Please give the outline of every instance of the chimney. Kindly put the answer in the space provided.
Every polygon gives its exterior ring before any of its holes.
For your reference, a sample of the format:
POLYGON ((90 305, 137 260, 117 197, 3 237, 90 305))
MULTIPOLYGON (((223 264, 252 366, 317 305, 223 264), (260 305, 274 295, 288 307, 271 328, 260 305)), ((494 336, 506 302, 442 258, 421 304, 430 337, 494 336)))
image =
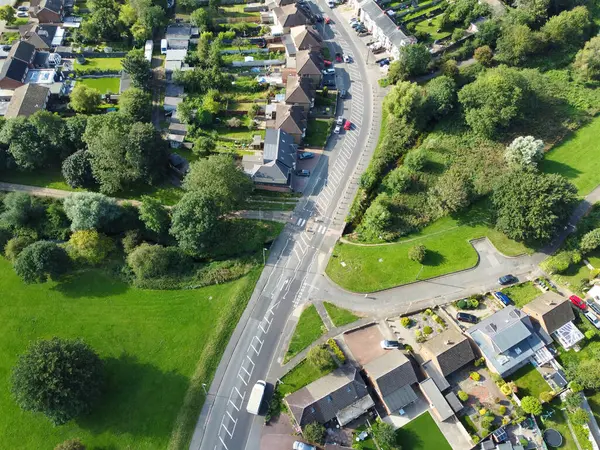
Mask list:
POLYGON ((453 345, 453 342, 449 340, 445 340, 447 341, 444 341, 445 345, 453 345))

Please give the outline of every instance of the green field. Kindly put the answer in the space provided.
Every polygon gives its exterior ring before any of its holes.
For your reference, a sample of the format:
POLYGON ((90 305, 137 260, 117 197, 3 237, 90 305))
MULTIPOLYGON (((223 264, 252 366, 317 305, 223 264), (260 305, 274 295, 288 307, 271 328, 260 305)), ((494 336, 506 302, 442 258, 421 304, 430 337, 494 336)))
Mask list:
POLYGON ((534 284, 530 281, 524 283, 508 287, 509 288, 502 289, 502 292, 509 296, 509 297, 514 303, 517 307, 521 308, 528 303, 537 297, 543 294, 534 284))
POLYGON ((353 322, 361 318, 350 311, 346 309, 338 307, 332 303, 324 302, 324 306, 334 326, 339 327, 353 322))
POLYGON ((106 70, 106 71, 110 70, 119 71, 123 69, 121 64, 122 58, 86 58, 85 63, 81 64, 75 60, 74 68, 75 70, 80 69, 86 69, 90 70, 92 69, 102 71, 106 70))
POLYGON ((432 417, 429 412, 425 412, 401 428, 397 430, 397 441, 401 446, 402 450, 428 450, 432 449, 439 450, 451 450, 451 447, 445 438, 432 417))
POLYGON ((324 147, 331 132, 331 125, 328 120, 318 119, 309 119, 307 124, 307 128, 306 135, 304 139, 304 143, 306 147, 316 147, 320 148, 324 147))
POLYGON ((324 325, 314 305, 311 305, 302 312, 297 324, 283 362, 287 362, 307 347, 321 336, 322 337, 324 325))
POLYGON ((600 184, 600 138, 600 117, 594 119, 591 123, 577 131, 570 137, 547 153, 541 165, 541 170, 550 173, 558 173, 566 177, 577 187, 579 194, 583 196, 589 193, 600 184))
POLYGON ((532 396, 538 399, 540 392, 550 391, 551 389, 542 376, 532 364, 527 364, 527 365, 518 370, 509 377, 510 381, 514 381, 518 389, 517 395, 522 399, 526 396, 532 396))
POLYGON ((3 448, 22 449, 50 449, 65 439, 79 437, 89 449, 166 449, 171 441, 175 448, 186 447, 204 399, 200 383, 210 384, 221 355, 255 285, 260 270, 233 282, 196 290, 170 291, 151 291, 134 289, 121 282, 113 275, 97 270, 72 275, 63 282, 34 285, 25 285, 19 280, 6 260, 0 257, 0 342, 0 432, 3 448), (9 394, 9 375, 17 358, 34 339, 54 337, 82 338, 97 351, 105 362, 107 377, 107 390, 103 399, 90 415, 56 428, 41 415, 20 411, 9 394))
POLYGON ((102 94, 111 93, 115 94, 119 93, 120 78, 116 77, 105 77, 101 78, 90 78, 80 79, 77 81, 90 87, 96 89, 102 94))
POLYGON ((372 292, 473 267, 478 261, 477 253, 469 241, 478 238, 487 236, 499 251, 511 257, 531 251, 526 246, 509 239, 490 224, 484 205, 479 204, 457 218, 445 217, 426 227, 418 233, 408 236, 397 243, 366 246, 338 242, 329 261, 326 272, 331 279, 342 287, 355 292, 372 292), (428 251, 423 265, 408 259, 408 249, 417 244, 424 244, 428 251))
POLYGON ((442 15, 439 15, 431 19, 426 19, 416 24, 416 31, 419 31, 427 33, 430 35, 429 41, 433 42, 433 41, 445 38, 451 35, 452 33, 448 31, 443 30, 439 32, 436 30, 441 29, 441 25, 442 15), (431 22, 431 25, 428 23, 431 22))

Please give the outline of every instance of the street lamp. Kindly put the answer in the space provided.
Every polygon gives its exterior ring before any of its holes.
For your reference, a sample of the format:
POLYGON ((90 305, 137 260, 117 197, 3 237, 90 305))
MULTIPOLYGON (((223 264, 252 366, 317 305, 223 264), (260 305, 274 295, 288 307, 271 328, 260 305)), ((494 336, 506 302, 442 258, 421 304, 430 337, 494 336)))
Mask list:
POLYGON ((263 247, 263 265, 266 266, 266 253, 267 249, 263 247))
POLYGON ((206 383, 203 383, 201 384, 205 394, 207 397, 208 393, 206 387, 207 386, 206 383))

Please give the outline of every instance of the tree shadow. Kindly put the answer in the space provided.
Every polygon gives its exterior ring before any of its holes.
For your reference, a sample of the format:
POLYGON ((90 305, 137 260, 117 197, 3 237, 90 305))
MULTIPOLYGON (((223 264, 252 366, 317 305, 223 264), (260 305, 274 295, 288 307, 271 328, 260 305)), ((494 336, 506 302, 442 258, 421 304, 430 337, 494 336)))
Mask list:
POLYGON ((577 177, 581 174, 581 171, 573 167, 558 161, 545 159, 541 165, 541 170, 545 172, 553 173, 557 173, 569 179, 573 179, 577 177))
POLYGON ((396 444, 400 445, 404 448, 423 448, 424 443, 421 437, 418 433, 410 429, 401 428, 396 431, 396 444))
POLYGON ((117 278, 114 274, 112 275, 101 269, 83 269, 65 276, 51 289, 59 292, 66 297, 72 298, 91 297, 107 297, 119 295, 127 291, 129 287, 127 284, 117 278))
POLYGON ((427 249, 426 254, 422 264, 425 266, 438 266, 442 264, 443 264, 446 259, 445 256, 440 253, 436 251, 434 251, 427 249))
MULTIPOLYGON (((128 434, 137 437, 153 437, 168 441, 174 420, 178 413, 189 384, 189 378, 175 372, 164 372, 152 365, 138 361, 136 357, 123 353, 117 358, 108 358, 104 360, 105 365, 106 381, 103 397, 89 415, 77 419, 78 425, 93 434, 102 434, 108 432, 115 435, 128 434)), ((112 450, 112 446, 97 449, 112 450)))

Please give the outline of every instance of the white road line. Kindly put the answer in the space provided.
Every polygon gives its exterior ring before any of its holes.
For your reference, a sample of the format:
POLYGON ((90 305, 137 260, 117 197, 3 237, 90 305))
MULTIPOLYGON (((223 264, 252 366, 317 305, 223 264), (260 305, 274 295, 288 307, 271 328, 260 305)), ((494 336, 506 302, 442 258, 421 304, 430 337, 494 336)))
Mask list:
POLYGON ((330 172, 330 177, 331 177, 337 181, 335 182, 339 182, 341 181, 341 177, 339 175, 335 174, 332 172, 330 172))
POLYGON ((222 444, 225 448, 227 450, 229 450, 227 446, 220 435, 219 434, 219 438, 222 444))
POLYGON ((294 248, 293 250, 295 254, 299 261, 300 259, 301 261, 301 258, 297 251, 295 247, 294 248))
POLYGON ((303 232, 300 236, 300 238, 305 245, 307 246, 309 245, 308 241, 307 243, 303 236, 304 233, 303 232))
POLYGON ((245 385, 247 386, 248 384, 244 379, 238 371, 238 376, 242 381, 244 384, 245 385))
POLYGON ((301 222, 300 224, 299 222, 299 226, 301 227, 305 227, 304 226, 306 223, 306 219, 303 219, 302 217, 301 222))

